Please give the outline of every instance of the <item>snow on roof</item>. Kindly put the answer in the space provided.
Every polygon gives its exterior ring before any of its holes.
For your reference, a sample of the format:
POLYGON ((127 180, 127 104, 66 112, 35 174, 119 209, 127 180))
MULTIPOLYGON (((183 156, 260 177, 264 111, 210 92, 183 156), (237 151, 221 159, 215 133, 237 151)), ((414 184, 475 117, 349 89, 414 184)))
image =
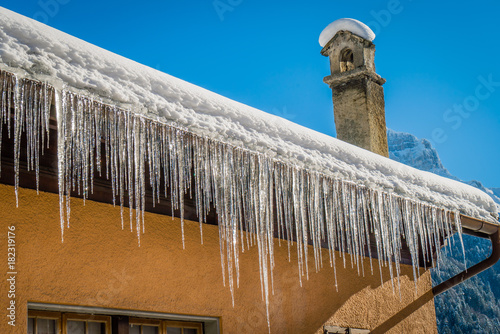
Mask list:
POLYGON ((349 31, 361 37, 370 41, 373 41, 376 37, 374 32, 365 24, 357 20, 349 18, 341 18, 329 24, 321 33, 319 39, 319 43, 322 48, 334 37, 337 32, 342 31, 349 31))
MULTIPOLYGON (((108 100, 121 107, 182 128, 195 134, 264 154, 283 162, 316 171, 358 184, 432 204, 477 218, 495 222, 497 216, 495 203, 484 192, 467 185, 426 172, 420 171, 278 117, 237 102, 105 50, 6 9, 0 7, 0 68, 45 81, 57 88, 64 87, 108 100)), ((340 19, 331 24, 321 33, 320 43, 337 30, 346 29, 370 40, 374 38, 373 32, 365 25, 353 19, 340 19)))

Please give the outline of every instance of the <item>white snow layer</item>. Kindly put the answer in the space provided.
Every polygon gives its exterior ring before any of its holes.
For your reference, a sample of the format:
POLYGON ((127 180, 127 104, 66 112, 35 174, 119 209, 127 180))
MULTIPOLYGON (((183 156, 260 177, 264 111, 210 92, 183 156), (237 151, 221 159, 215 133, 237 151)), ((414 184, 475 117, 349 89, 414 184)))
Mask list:
POLYGON ((376 37, 374 32, 365 24, 357 20, 349 18, 344 18, 331 22, 321 33, 319 39, 319 43, 322 48, 334 37, 337 32, 342 31, 349 31, 361 37, 370 41, 373 41, 376 37))
MULTIPOLYGON (((439 206, 451 210, 457 210, 466 215, 497 223, 497 213, 495 203, 483 192, 470 186, 426 172, 420 171, 307 128, 232 100, 115 54, 11 11, 0 7, 0 61, 4 69, 17 72, 49 83, 58 89, 64 86, 111 102, 121 107, 185 129, 198 135, 265 154, 280 161, 387 192, 439 206)), ((323 31, 322 36, 327 36, 337 29, 347 29, 370 40, 374 38, 373 32, 361 22, 351 19, 342 19, 333 22, 323 31)))

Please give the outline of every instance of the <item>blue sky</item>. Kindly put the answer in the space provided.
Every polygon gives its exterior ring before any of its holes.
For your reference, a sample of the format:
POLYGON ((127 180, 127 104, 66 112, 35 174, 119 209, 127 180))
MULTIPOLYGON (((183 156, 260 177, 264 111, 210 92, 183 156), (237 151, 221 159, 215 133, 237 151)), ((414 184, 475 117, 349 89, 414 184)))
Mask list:
POLYGON ((344 17, 355 18, 369 25, 376 33, 376 71, 386 79, 385 89, 387 126, 398 131, 404 131, 432 141, 439 153, 444 165, 455 175, 464 180, 478 179, 489 187, 500 187, 500 61, 499 24, 500 4, 496 1, 477 0, 473 2, 439 2, 428 0, 350 1, 286 1, 240 0, 152 1, 40 0, 35 1, 3 0, 2 6, 42 22, 104 48, 241 102, 278 115, 326 134, 335 135, 331 90, 321 81, 329 72, 328 59, 320 55, 319 34, 332 20, 344 17))

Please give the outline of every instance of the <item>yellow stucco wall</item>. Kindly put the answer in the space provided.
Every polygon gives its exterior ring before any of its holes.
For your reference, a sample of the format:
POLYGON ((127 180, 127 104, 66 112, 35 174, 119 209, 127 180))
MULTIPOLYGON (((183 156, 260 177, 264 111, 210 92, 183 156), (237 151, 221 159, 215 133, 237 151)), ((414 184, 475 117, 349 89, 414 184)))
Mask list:
MULTIPOLYGON (((34 190, 20 189, 19 207, 15 208, 15 199, 13 187, 0 184, 1 253, 6 269, 7 237, 7 226, 16 226, 17 271, 16 292, 16 327, 9 326, 5 315, 8 303, 6 279, 2 279, 0 333, 26 333, 27 302, 36 302, 88 306, 220 317, 223 333, 268 333, 264 305, 261 298, 257 251, 256 246, 240 255, 241 286, 235 292, 235 307, 232 307, 229 289, 222 284, 217 226, 204 225, 204 244, 200 245, 199 223, 187 222, 185 227, 186 249, 182 250, 180 222, 169 217, 145 213, 146 232, 142 237, 142 246, 138 247, 135 233, 121 229, 119 208, 111 205, 87 201, 85 207, 79 199, 72 199, 71 226, 65 233, 65 242, 61 243, 57 194, 42 193, 38 196, 34 190)), ((336 292, 333 282, 333 269, 329 268, 328 252, 324 252, 324 268, 318 273, 311 272, 309 280, 299 287, 297 271, 296 250, 292 248, 292 260, 288 262, 286 242, 279 248, 276 241, 275 295, 271 297, 270 313, 272 333, 319 333, 324 323, 373 329, 416 298, 411 268, 404 265, 401 277, 402 299, 392 291, 388 271, 384 272, 385 284, 381 286, 377 268, 374 276, 358 277, 356 269, 344 269, 339 260, 337 267, 339 291, 336 292)), ((391 333, 437 333, 434 306, 432 300, 393 329, 391 333)), ((430 288, 430 275, 427 271, 418 282, 418 290, 421 294, 430 288)), ((370 268, 367 259, 364 267, 370 268)))

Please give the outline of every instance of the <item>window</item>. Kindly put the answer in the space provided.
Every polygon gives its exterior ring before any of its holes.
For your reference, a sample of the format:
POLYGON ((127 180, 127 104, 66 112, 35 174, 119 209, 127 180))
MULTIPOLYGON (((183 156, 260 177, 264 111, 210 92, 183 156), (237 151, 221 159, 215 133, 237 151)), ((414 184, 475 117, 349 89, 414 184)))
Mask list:
POLYGON ((129 334, 203 334, 203 327, 201 323, 181 321, 169 321, 155 320, 139 318, 129 318, 129 334))
POLYGON ((353 70, 354 68, 353 53, 351 49, 346 48, 341 52, 340 59, 340 72, 344 72, 353 70))
POLYGON ((28 334, 60 334, 60 313, 54 312, 34 311, 30 311, 28 317, 28 334))
POLYGON ((63 334, 111 334, 111 317, 107 316, 97 315, 84 314, 80 314, 62 313, 62 320, 63 334))
POLYGON ((88 314, 78 314, 54 312, 36 311, 30 311, 28 313, 28 334, 111 334, 111 317, 107 316, 99 316, 88 314))
POLYGON ((182 322, 180 321, 176 322, 170 321, 165 321, 165 328, 166 330, 164 334, 202 334, 203 332, 202 325, 199 323, 182 322))
POLYGON ((92 308, 68 306, 70 312, 61 312, 57 309, 63 310, 61 306, 50 306, 50 304, 43 304, 49 306, 44 308, 45 311, 28 309, 28 334, 150 334, 211 334, 220 333, 217 320, 203 317, 179 315, 165 315, 160 313, 133 311, 128 312, 124 310, 112 310, 108 313, 102 309, 97 310, 92 308), (96 315, 94 312, 100 312, 96 315))
POLYGON ((129 318, 129 334, 160 334, 161 330, 161 325, 162 325, 160 320, 154 320, 135 318, 129 318))

